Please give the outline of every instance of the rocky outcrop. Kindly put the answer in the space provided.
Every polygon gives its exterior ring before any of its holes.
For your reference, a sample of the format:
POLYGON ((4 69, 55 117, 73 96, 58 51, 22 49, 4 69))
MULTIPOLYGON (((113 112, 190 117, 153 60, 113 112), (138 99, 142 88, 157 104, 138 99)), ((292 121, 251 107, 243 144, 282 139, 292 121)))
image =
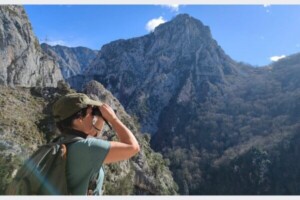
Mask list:
POLYGON ((12 5, 1 5, 0 10, 0 85, 19 86, 56 86, 58 81, 63 79, 60 71, 55 61, 47 56, 42 50, 36 37, 34 36, 31 25, 25 12, 22 6, 12 5))
MULTIPOLYGON (((104 194, 142 194, 167 195, 176 194, 177 187, 167 166, 161 154, 154 152, 150 147, 149 140, 149 136, 141 134, 135 119, 126 113, 123 107, 115 97, 99 83, 95 81, 90 81, 84 88, 84 92, 94 99, 99 100, 108 104, 116 111, 119 118, 133 132, 140 144, 141 150, 133 159, 116 164, 111 164, 106 166, 106 173, 107 171, 106 181, 104 184, 104 194)), ((116 139, 114 132, 105 126, 104 133, 101 137, 114 140, 116 139)))
POLYGON ((65 79, 69 78, 78 74, 82 74, 87 67, 88 67, 91 62, 96 56, 98 52, 98 51, 83 47, 67 47, 59 45, 53 46, 43 43, 41 46, 44 52, 49 55, 49 56, 54 58, 58 65, 64 78, 65 79))

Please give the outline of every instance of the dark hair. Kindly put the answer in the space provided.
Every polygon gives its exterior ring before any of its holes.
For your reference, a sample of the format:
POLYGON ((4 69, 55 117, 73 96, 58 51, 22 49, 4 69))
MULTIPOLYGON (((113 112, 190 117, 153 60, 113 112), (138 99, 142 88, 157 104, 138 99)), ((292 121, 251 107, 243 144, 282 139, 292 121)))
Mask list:
POLYGON ((87 114, 87 109, 91 106, 87 106, 87 107, 82 109, 69 117, 63 120, 56 123, 56 125, 60 132, 63 133, 67 130, 70 129, 72 129, 72 125, 74 120, 82 117, 82 118, 86 116, 87 114))

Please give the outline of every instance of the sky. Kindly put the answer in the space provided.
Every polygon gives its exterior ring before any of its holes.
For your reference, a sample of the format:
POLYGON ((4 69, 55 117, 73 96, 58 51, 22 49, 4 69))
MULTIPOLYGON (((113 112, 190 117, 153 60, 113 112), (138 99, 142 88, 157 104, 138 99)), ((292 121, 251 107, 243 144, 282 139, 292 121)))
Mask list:
POLYGON ((82 46, 96 50, 100 50, 103 45, 119 39, 128 39, 143 36, 154 30, 157 25, 169 21, 178 14, 182 13, 186 13, 199 20, 205 25, 209 26, 213 37, 225 52, 228 55, 233 59, 239 62, 243 62, 255 66, 264 66, 276 61, 279 59, 292 54, 300 52, 300 5, 180 5, 175 5, 25 5, 24 7, 31 23, 35 34, 41 43, 46 42, 51 45, 58 44, 71 47, 82 46))

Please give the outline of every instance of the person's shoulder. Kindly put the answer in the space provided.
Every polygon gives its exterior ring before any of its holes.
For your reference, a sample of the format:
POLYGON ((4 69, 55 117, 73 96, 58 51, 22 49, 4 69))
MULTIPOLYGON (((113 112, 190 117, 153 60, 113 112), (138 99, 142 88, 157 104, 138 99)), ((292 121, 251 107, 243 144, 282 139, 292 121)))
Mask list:
POLYGON ((91 137, 87 137, 86 139, 78 141, 78 145, 94 146, 104 146, 102 145, 106 146, 110 144, 109 141, 104 140, 99 138, 91 137))
POLYGON ((109 149, 110 147, 110 142, 99 138, 89 137, 86 138, 81 140, 80 140, 72 144, 71 144, 70 148, 73 150, 86 151, 84 150, 88 151, 88 149, 100 148, 101 149, 109 149))
POLYGON ((92 137, 91 137, 87 137, 85 140, 85 142, 100 142, 107 141, 100 138, 92 137))

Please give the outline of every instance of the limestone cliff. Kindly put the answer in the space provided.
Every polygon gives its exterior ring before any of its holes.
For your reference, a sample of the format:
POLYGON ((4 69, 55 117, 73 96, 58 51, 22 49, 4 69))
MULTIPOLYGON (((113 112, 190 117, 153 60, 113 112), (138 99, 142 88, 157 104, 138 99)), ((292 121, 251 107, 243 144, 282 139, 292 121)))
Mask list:
POLYGON ((63 79, 60 71, 55 61, 47 56, 42 50, 36 37, 34 36, 31 25, 25 12, 23 6, 11 5, 1 5, 0 10, 0 85, 19 86, 56 86, 58 81, 63 79))

